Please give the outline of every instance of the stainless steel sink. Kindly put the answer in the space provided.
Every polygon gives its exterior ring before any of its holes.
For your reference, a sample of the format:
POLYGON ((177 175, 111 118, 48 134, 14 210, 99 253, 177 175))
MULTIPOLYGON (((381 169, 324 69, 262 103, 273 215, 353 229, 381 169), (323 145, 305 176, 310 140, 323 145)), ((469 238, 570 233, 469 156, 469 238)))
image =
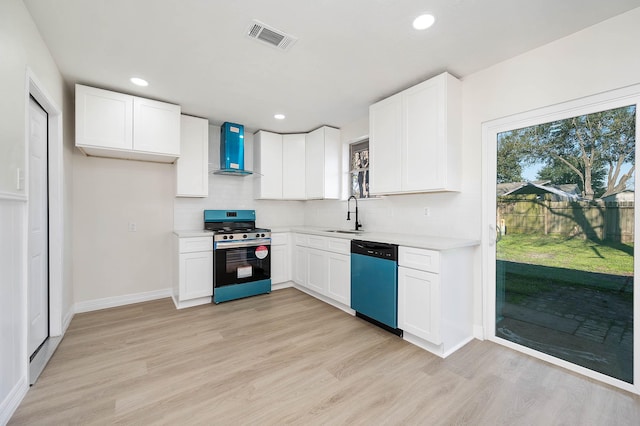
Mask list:
POLYGON ((353 230, 325 230, 325 232, 341 233, 348 234, 359 234, 363 232, 364 231, 357 230, 359 231, 353 230))

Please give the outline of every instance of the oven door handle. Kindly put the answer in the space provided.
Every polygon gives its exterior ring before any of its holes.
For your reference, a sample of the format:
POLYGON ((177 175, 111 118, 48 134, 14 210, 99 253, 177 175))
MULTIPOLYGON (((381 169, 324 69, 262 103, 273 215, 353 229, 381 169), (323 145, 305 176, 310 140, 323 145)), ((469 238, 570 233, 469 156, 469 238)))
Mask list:
POLYGON ((233 248, 246 247, 271 246, 271 239, 254 239, 247 241, 233 241, 229 242, 221 241, 216 241, 214 244, 214 249, 220 250, 233 248))

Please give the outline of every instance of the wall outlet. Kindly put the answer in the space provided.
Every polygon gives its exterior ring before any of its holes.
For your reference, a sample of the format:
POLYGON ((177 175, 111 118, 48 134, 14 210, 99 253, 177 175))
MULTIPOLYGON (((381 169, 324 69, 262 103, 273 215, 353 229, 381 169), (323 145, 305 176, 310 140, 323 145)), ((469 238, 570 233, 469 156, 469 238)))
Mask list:
POLYGON ((430 208, 426 207, 424 209, 424 215, 426 216, 430 216, 431 214, 430 208))
POLYGON ((128 227, 129 232, 135 232, 137 231, 137 227, 136 223, 132 222, 129 222, 128 227))

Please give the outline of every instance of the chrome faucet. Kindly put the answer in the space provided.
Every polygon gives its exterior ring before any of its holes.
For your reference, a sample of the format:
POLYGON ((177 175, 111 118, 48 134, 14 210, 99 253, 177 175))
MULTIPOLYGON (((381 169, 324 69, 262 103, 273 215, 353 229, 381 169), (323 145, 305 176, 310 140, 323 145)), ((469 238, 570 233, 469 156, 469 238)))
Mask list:
POLYGON ((350 207, 350 199, 354 199, 356 204, 355 209, 355 230, 357 231, 363 226, 359 223, 358 218, 358 207, 357 198, 353 195, 349 197, 348 202, 347 220, 351 220, 350 217, 350 212, 351 214, 350 207))

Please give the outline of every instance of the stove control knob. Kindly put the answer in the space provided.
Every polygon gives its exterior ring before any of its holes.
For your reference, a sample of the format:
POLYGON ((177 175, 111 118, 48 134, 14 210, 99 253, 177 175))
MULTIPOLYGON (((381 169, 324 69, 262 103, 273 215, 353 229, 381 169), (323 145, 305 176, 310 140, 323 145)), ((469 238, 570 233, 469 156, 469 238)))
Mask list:
POLYGON ((243 238, 245 238, 246 240, 247 236, 246 233, 245 235, 244 233, 243 238))
POLYGON ((235 237, 233 235, 228 235, 230 236, 227 238, 232 239, 235 237))
POLYGON ((256 238, 259 238, 260 236, 260 234, 256 234, 256 238))
POLYGON ((227 236, 225 235, 221 238, 226 239, 227 239, 227 236))
POLYGON ((265 237, 265 234, 261 234, 261 237, 265 237))

